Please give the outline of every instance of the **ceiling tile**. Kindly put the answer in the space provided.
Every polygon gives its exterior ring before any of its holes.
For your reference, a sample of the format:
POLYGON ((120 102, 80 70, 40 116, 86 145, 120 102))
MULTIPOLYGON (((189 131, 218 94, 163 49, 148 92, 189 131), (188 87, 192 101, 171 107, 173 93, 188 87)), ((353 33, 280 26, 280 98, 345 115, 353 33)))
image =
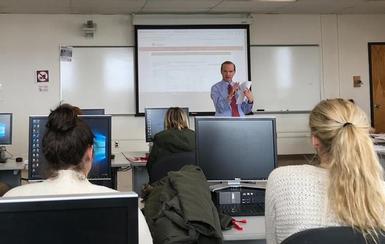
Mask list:
POLYGON ((261 2, 257 0, 0 0, 0 13, 6 13, 57 14, 61 13, 68 14, 74 13, 81 14, 118 14, 141 13, 266 13, 289 14, 385 14, 385 0, 299 0, 293 3, 277 2, 261 2))

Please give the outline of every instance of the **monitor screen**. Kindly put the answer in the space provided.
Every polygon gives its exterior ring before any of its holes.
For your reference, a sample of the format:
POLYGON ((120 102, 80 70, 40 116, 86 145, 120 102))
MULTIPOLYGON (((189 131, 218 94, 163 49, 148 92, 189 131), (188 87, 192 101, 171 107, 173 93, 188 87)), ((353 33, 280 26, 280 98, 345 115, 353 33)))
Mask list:
MULTIPOLYGON (((111 176, 111 115, 83 115, 85 116, 80 116, 88 125, 91 129, 95 137, 94 140, 94 147, 93 162, 91 170, 87 178, 98 180, 109 180, 111 176)), ((48 120, 48 116, 30 116, 29 121, 29 141, 28 162, 29 180, 40 180, 45 178, 44 175, 47 165, 47 161, 42 152, 42 140, 46 130, 46 124, 48 120)))
POLYGON ((12 143, 12 113, 0 113, 0 145, 8 145, 12 143))
POLYGON ((46 196, 14 197, 4 198, 0 199, 0 219, 4 222, 0 226, 1 243, 37 243, 42 244, 61 243, 82 244, 86 243, 99 244, 113 243, 116 244, 138 244, 138 198, 136 193, 104 193, 102 194, 68 195, 46 196))
POLYGON ((81 109, 81 114, 84 115, 103 115, 105 114, 105 110, 103 109, 81 109))
MULTIPOLYGON (((164 119, 168 108, 145 108, 145 126, 146 138, 146 142, 152 142, 155 135, 161 131, 165 130, 164 125, 164 119)), ((182 108, 187 115, 188 117, 189 112, 189 108, 185 107, 183 108, 182 108)))
POLYGON ((277 159, 276 132, 276 124, 274 118, 238 118, 204 117, 195 117, 196 146, 196 157, 197 163, 202 169, 209 181, 226 181, 238 178, 245 181, 267 179, 270 172, 276 167, 277 159))

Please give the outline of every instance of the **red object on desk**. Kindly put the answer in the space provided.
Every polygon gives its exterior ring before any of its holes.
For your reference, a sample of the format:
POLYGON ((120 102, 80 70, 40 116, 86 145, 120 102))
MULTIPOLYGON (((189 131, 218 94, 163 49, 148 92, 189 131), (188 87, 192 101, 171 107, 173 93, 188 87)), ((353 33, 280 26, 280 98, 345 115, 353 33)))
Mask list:
POLYGON ((127 157, 128 160, 132 163, 145 163, 143 164, 147 163, 148 159, 149 158, 144 156, 142 157, 127 157))
POLYGON ((243 230, 243 227, 238 223, 247 223, 247 220, 245 219, 241 220, 237 220, 234 218, 233 217, 231 222, 235 229, 239 230, 243 230))
POLYGON ((141 163, 146 164, 148 160, 148 156, 147 155, 143 156, 135 156, 127 155, 123 153, 122 153, 123 155, 129 162, 134 163, 141 163))
POLYGON ((134 161, 136 162, 140 162, 147 163, 148 159, 149 158, 145 156, 143 157, 134 157, 134 161))

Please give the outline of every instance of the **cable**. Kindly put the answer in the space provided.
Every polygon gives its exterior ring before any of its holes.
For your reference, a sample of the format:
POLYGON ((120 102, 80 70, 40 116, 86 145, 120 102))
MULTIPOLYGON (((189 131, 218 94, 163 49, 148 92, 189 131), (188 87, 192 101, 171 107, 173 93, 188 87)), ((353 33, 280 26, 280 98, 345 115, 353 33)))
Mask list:
POLYGON ((131 165, 124 167, 117 168, 119 169, 116 171, 123 172, 128 171, 132 169, 131 165))

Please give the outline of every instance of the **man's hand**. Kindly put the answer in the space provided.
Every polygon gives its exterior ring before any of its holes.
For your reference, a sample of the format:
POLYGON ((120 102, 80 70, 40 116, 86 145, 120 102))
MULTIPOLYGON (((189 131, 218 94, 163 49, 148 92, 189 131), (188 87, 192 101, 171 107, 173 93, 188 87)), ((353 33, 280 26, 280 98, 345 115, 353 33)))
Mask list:
POLYGON ((229 95, 234 96, 239 89, 239 84, 240 83, 236 82, 234 83, 233 83, 230 89, 229 94, 229 95))
POLYGON ((243 91, 244 94, 248 100, 249 103, 252 103, 253 101, 253 96, 252 92, 248 89, 247 89, 243 91))
POLYGON ((239 83, 235 82, 236 83, 233 83, 231 87, 229 89, 227 98, 230 103, 233 97, 234 97, 236 93, 239 89, 239 83))

